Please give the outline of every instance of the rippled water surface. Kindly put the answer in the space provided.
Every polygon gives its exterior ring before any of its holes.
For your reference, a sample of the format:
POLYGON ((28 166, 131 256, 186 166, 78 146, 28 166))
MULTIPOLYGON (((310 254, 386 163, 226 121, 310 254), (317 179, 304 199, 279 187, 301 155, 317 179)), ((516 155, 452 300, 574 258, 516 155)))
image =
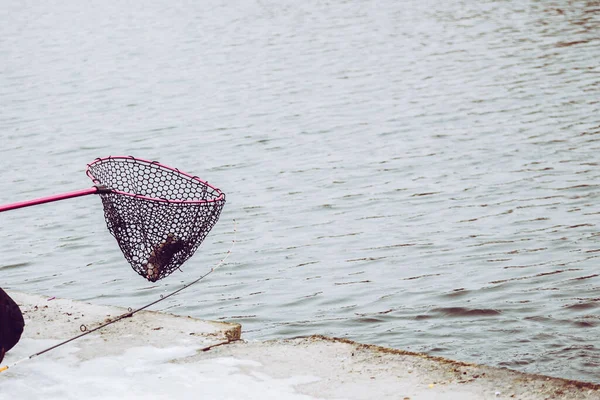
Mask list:
POLYGON ((1 214, 0 284, 6 288, 108 304, 137 307, 200 276, 225 255, 233 238, 233 218, 237 221, 237 242, 227 265, 197 285, 162 303, 158 309, 199 317, 241 322, 247 338, 265 339, 318 333, 537 373, 600 382, 600 227, 600 67, 600 1, 305 1, 71 1, 4 2, 0 22, 0 204, 92 186, 84 173, 86 164, 99 156, 130 154, 171 165, 204 178, 228 194, 222 217, 196 255, 179 271, 154 285, 142 279, 129 267, 105 225, 100 201, 95 195, 1 214))

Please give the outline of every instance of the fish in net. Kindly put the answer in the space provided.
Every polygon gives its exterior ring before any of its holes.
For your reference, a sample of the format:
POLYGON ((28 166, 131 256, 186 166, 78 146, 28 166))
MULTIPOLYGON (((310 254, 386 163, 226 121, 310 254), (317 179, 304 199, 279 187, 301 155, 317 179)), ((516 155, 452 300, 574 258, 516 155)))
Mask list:
POLYGON ((103 205, 105 218, 109 232, 114 236, 127 261, 138 274, 151 282, 155 282, 171 274, 192 256, 218 220, 225 201, 225 193, 196 177, 159 163, 131 157, 108 157, 98 159, 88 165, 87 174, 99 188, 99 192, 103 205))

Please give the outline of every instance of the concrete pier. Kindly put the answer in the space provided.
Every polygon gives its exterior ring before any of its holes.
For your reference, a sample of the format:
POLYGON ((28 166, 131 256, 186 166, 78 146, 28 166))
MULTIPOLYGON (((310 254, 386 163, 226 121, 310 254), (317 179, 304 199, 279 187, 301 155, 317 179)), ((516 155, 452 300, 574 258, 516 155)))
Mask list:
MULTIPOLYGON (((449 360, 441 358, 320 336, 259 342, 244 341, 240 336, 241 328, 238 324, 212 322, 149 311, 143 311, 75 341, 21 363, 0 374, 0 399, 99 399, 371 399, 429 400, 446 399, 478 400, 485 399, 521 399, 525 400, 558 399, 600 399, 600 385, 553 378, 449 360)), ((4 364, 9 366, 14 362, 81 333, 81 324, 89 330, 128 311, 120 308, 100 306, 63 299, 54 299, 9 291, 22 310, 27 324, 21 342, 5 357, 4 364)))

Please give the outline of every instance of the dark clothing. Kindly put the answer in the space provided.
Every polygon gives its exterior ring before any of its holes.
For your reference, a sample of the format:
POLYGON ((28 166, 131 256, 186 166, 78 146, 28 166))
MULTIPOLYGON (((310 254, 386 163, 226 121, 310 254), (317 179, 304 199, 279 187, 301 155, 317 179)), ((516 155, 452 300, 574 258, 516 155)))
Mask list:
POLYGON ((24 328, 24 320, 20 309, 13 299, 0 288, 0 361, 1 363, 6 352, 16 345, 20 338, 24 328))

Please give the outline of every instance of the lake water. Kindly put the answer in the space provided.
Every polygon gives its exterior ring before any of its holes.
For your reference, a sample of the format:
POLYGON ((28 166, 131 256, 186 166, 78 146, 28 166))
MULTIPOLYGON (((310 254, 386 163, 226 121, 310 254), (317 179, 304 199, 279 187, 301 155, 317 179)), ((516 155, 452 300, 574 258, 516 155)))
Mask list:
POLYGON ((136 308, 197 278, 220 260, 231 246, 235 218, 237 226, 236 244, 226 266, 154 308, 201 318, 240 322, 247 339, 269 339, 319 333, 474 362, 600 383, 600 204, 600 39, 600 3, 593 1, 309 1, 68 1, 4 2, 0 24, 0 204, 91 187, 84 168, 97 157, 122 154, 157 160, 208 180, 227 194, 227 202, 220 220, 194 257, 172 276, 151 285, 131 270, 105 226, 100 198, 90 196, 1 214, 0 286, 10 289, 136 308))

